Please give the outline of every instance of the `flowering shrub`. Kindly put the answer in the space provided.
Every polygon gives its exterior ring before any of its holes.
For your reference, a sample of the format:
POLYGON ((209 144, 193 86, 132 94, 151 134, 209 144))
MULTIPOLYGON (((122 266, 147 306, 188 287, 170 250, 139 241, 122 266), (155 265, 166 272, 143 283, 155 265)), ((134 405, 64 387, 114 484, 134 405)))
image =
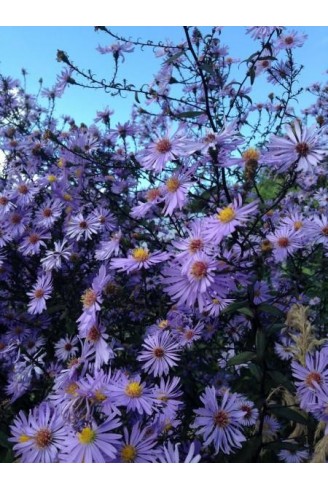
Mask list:
POLYGON ((232 77, 239 60, 232 59, 220 41, 220 27, 201 33, 198 29, 184 28, 184 40, 178 45, 120 39, 104 26, 95 28, 104 36, 114 37, 114 43, 97 49, 101 54, 112 57, 116 76, 107 82, 74 65, 67 54, 59 50, 57 59, 66 65, 55 86, 42 92, 50 103, 50 111, 23 90, 18 81, 0 76, 0 141, 5 160, 0 187, 1 302, 0 351, 0 461, 41 462, 325 462, 328 454, 327 418, 328 396, 327 281, 325 273, 328 247, 327 136, 327 87, 323 84, 313 84, 314 105, 298 114, 291 104, 300 91, 296 84, 300 69, 293 52, 305 42, 305 35, 276 26, 247 28, 247 34, 258 41, 258 50, 245 61, 245 75, 241 82, 232 77), (93 126, 77 126, 71 117, 58 121, 52 116, 56 100, 69 85, 101 88, 115 95, 135 94, 130 121, 111 128, 111 110, 98 111, 93 126), (118 79, 120 65, 138 47, 151 47, 163 63, 151 84, 140 89, 118 79), (252 100, 252 86, 263 76, 276 92, 260 103, 252 100))

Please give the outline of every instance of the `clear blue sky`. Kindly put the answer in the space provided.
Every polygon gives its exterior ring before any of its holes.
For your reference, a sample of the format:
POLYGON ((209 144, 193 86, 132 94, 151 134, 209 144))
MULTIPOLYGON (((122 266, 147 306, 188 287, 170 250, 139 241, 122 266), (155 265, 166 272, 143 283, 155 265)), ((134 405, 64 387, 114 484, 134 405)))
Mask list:
MULTIPOLYGON (((101 78, 110 78, 113 66, 111 55, 100 55, 95 48, 99 45, 111 44, 111 39, 105 33, 97 32, 91 27, 0 27, 0 73, 21 79, 21 68, 25 68, 29 74, 27 88, 29 92, 36 93, 40 76, 44 81, 44 87, 51 87, 55 82, 56 76, 64 66, 56 61, 56 49, 62 49, 82 68, 89 68, 101 78)), ((108 105, 115 110, 114 121, 124 122, 128 117, 131 102, 110 96, 99 91, 82 90, 71 86, 57 104, 57 115, 68 114, 75 118, 77 123, 82 122, 91 123, 97 111, 108 105)), ((308 39, 303 47, 295 50, 296 60, 305 66, 301 81, 303 86, 325 79, 324 73, 328 67, 327 51, 328 47, 328 27, 298 27, 297 31, 308 33, 308 39)), ((141 52, 137 49, 136 53, 126 55, 126 61, 122 72, 126 78, 137 86, 151 81, 152 75, 156 73, 160 63, 153 55, 151 50, 141 52)), ((164 40, 168 38, 177 43, 183 39, 182 29, 178 27, 162 27, 114 27, 113 31, 125 36, 139 37, 145 40, 164 40)), ((256 43, 246 36, 244 27, 224 27, 221 42, 230 46, 230 56, 243 59, 247 57, 256 49, 256 43)), ((269 89, 261 82, 256 99, 263 97, 269 89)), ((300 109, 311 103, 303 97, 300 109)), ((245 68, 244 63, 241 67, 242 73, 245 68)))

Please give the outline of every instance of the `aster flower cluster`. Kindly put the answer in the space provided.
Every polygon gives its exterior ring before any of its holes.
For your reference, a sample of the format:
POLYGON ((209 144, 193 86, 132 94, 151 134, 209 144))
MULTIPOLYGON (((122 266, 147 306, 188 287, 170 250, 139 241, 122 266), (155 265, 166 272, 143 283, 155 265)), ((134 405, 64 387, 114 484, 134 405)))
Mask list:
MULTIPOLYGON (((253 26, 246 31, 259 45, 259 51, 246 60, 247 74, 242 84, 231 78, 231 67, 238 62, 221 42, 219 27, 206 37, 197 29, 185 28, 186 39, 177 46, 168 42, 154 52, 163 62, 153 81, 138 93, 130 121, 111 127, 112 110, 95 111, 95 124, 78 126, 68 115, 60 124, 20 87, 19 82, 0 75, 0 142, 5 161, 0 180, 0 383, 0 431, 9 441, 0 450, 0 459, 31 463, 154 463, 181 463, 248 461, 299 462, 317 458, 321 447, 307 435, 327 424, 328 385, 327 326, 328 317, 326 269, 328 254, 327 142, 327 101, 322 87, 311 87, 319 102, 307 112, 317 118, 311 126, 289 106, 298 69, 292 53, 304 43, 306 35, 277 26, 253 26), (261 75, 282 94, 257 103, 251 99, 251 87, 261 75)), ((58 60, 67 64, 52 89, 42 91, 43 96, 53 101, 78 80, 80 72, 65 52, 58 52, 58 60)), ((120 65, 140 43, 122 39, 97 48, 101 54, 112 54, 117 77, 120 65)), ((104 86, 116 94, 135 87, 115 80, 104 86)), ((105 88, 95 76, 90 81, 92 87, 105 88)))

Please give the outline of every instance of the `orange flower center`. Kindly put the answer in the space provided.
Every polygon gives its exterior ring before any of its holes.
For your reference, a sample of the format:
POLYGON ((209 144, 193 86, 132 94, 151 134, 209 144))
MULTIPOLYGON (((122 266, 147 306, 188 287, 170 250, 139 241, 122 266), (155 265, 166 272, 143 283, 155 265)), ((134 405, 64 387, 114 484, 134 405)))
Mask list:
POLYGON ((279 247, 286 248, 289 244, 290 243, 288 238, 286 237, 280 237, 277 242, 279 246, 279 247))
POLYGON ((158 347, 156 348, 155 348, 153 352, 155 357, 160 358, 164 357, 165 352, 163 351, 165 350, 159 347, 158 347))
POLYGON ((90 289, 87 289, 83 295, 82 294, 81 300, 85 308, 88 308, 92 306, 96 303, 97 298, 97 294, 95 292, 92 288, 88 288, 90 289))
POLYGON ((214 421, 216 426, 220 428, 225 428, 229 423, 229 418, 227 414, 224 410, 219 410, 214 417, 214 421))
POLYGON ((52 440, 52 434, 50 430, 46 428, 45 429, 41 429, 36 433, 35 440, 36 444, 38 448, 43 449, 47 447, 51 444, 52 440))
POLYGON ((312 388, 316 387, 313 385, 314 382, 320 385, 322 381, 322 379, 321 375, 317 372, 312 372, 310 373, 309 373, 305 380, 306 385, 312 388))
POLYGON ((188 247, 191 253, 193 253, 193 254, 200 250, 202 250, 203 246, 203 240, 199 239, 192 239, 189 244, 189 247, 188 247))
POLYGON ((177 191, 180 186, 180 182, 179 182, 178 178, 174 177, 170 178, 169 178, 166 183, 166 186, 169 192, 173 193, 177 191))
POLYGON ((191 273, 195 278, 199 280, 207 276, 208 265, 205 262, 201 261, 197 261, 195 262, 194 262, 191 268, 191 273))
POLYGON ((164 138, 160 140, 159 140, 156 145, 156 150, 160 153, 164 154, 169 152, 170 151, 172 147, 171 143, 168 138, 164 138))
POLYGON ((296 145, 296 150, 301 157, 304 157, 308 155, 310 148, 307 143, 301 142, 296 145))
POLYGON ((34 293, 35 298, 39 299, 43 297, 44 295, 44 291, 41 287, 40 289, 37 289, 34 293))

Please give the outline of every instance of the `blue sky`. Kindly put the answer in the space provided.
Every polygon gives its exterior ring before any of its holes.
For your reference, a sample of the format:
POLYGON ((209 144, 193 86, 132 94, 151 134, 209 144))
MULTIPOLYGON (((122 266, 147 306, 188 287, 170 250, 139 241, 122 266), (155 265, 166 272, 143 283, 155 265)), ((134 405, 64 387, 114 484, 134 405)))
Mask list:
MULTIPOLYGON (((44 87, 50 87, 56 82, 56 76, 64 66, 56 61, 56 51, 61 48, 82 68, 89 68, 101 78, 111 77, 113 67, 111 55, 100 55, 96 50, 97 44, 106 45, 113 41, 103 32, 95 32, 92 27, 76 27, 0 27, 0 73, 21 79, 21 68, 25 68, 28 73, 27 90, 32 93, 36 93, 38 89, 38 81, 41 76, 44 81, 44 87)), ((57 104, 56 115, 67 114, 75 118, 77 123, 84 122, 90 125, 96 112, 107 105, 115 110, 114 122, 123 122, 128 119, 131 101, 111 96, 100 91, 83 90, 77 87, 70 87, 57 104)), ((296 60, 305 66, 300 85, 307 86, 313 82, 326 79, 324 73, 328 67, 327 51, 328 45, 328 27, 297 27, 298 31, 308 33, 308 39, 303 48, 295 50, 296 60)), ((138 49, 135 53, 126 55, 126 61, 122 68, 122 72, 126 78, 137 86, 149 82, 160 66, 160 60, 156 59, 151 50, 140 52, 138 49)), ((177 43, 183 39, 183 32, 180 27, 112 27, 113 31, 128 37, 157 40, 170 39, 177 43)), ((221 41, 230 47, 230 56, 244 59, 256 50, 256 43, 246 36, 244 27, 224 27, 221 41)), ((263 99, 267 92, 272 89, 261 82, 256 90, 257 95, 256 99, 263 99)), ((300 102, 300 109, 310 104, 310 100, 303 96, 300 102)), ((244 63, 241 67, 241 77, 244 72, 244 63)))

